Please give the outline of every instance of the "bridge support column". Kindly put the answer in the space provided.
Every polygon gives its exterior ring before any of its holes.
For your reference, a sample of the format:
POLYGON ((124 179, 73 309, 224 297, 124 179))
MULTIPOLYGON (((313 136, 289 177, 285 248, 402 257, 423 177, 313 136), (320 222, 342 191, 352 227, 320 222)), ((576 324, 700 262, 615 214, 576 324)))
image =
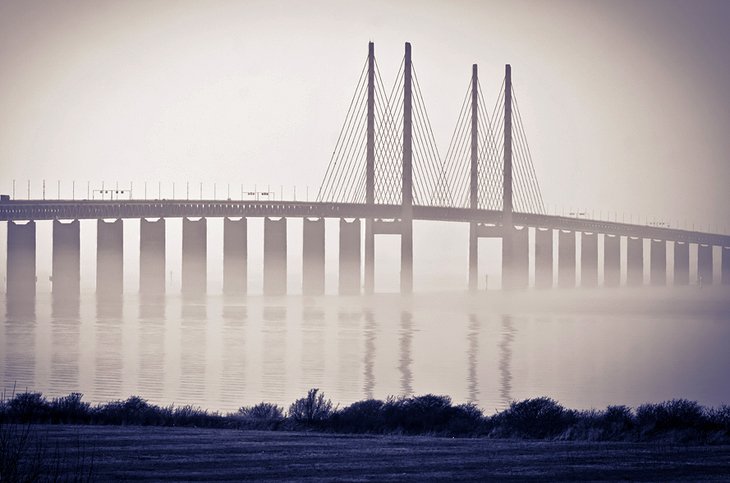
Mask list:
POLYGON ((308 295, 320 295, 324 294, 325 288, 325 219, 321 218, 313 220, 304 218, 303 223, 303 275, 302 286, 303 294, 308 295))
POLYGON ((7 295, 10 300, 17 301, 34 301, 36 292, 36 226, 35 221, 29 221, 23 225, 13 221, 9 221, 7 227, 7 295))
POLYGON ((575 288, 576 284, 576 234, 571 231, 567 231, 559 230, 558 249, 558 284, 560 288, 575 288))
POLYGON ((226 217, 224 223, 223 292, 226 294, 245 294, 247 291, 247 220, 245 217, 238 220, 231 219, 226 217))
POLYGON ((286 295, 287 287, 287 219, 282 217, 278 220, 274 220, 269 218, 265 218, 264 223, 264 269, 263 286, 265 295, 286 295))
POLYGON ((689 271, 689 243, 679 242, 674 242, 674 276, 673 285, 677 286, 682 285, 688 285, 690 280, 689 271))
POLYGON ((142 296, 160 296, 165 293, 166 283, 166 245, 165 219, 161 218, 156 221, 149 221, 143 218, 140 221, 140 254, 139 291, 142 296))
POLYGON ((553 284, 553 230, 536 228, 535 233, 535 287, 541 289, 552 288, 553 284))
POLYGON ((361 256, 360 241, 361 235, 360 220, 356 219, 348 223, 345 219, 340 219, 339 248, 339 281, 338 285, 340 294, 359 294, 361 283, 361 256))
POLYGON ((117 219, 112 222, 107 222, 100 218, 97 222, 97 257, 96 286, 97 294, 102 297, 120 297, 123 292, 123 219, 117 219))
POLYGON ((478 224, 472 221, 470 224, 469 236, 468 259, 468 289, 473 292, 477 290, 478 284, 478 237, 477 228, 478 224))
POLYGON ((613 235, 604 235, 604 287, 619 287, 621 280, 621 266, 620 253, 621 237, 613 235))
POLYGON ((365 236, 364 259, 364 290, 366 294, 374 294, 375 274, 375 248, 374 219, 366 219, 365 224, 365 236))
POLYGON ((631 237, 627 237, 627 286, 639 286, 643 284, 643 239, 631 237))
POLYGON ((650 264, 650 284, 656 286, 666 286, 667 281, 666 270, 666 240, 657 240, 651 239, 650 264))
POLYGON ((713 282, 713 261, 712 246, 708 245, 698 244, 698 261, 697 265, 698 277, 698 283, 701 285, 711 285, 713 282))
POLYGON ((52 289, 54 297, 66 298, 71 297, 78 297, 80 290, 80 220, 74 220, 69 223, 62 223, 58 220, 53 220, 52 263, 52 289))
POLYGON ((721 250, 721 283, 724 285, 730 285, 730 247, 723 247, 721 250))
POLYGON ((182 292, 184 295, 197 296, 205 294, 207 290, 207 218, 201 218, 196 221, 191 220, 187 218, 183 218, 182 259, 182 292))
POLYGON ((598 284, 598 237, 596 233, 589 233, 583 232, 581 235, 581 287, 586 288, 595 288, 598 284))
POLYGON ((528 288, 529 282, 529 228, 525 226, 521 228, 512 228, 512 237, 511 235, 512 247, 511 253, 512 259, 512 272, 509 278, 511 281, 511 286, 507 288, 518 289, 524 289, 528 288))

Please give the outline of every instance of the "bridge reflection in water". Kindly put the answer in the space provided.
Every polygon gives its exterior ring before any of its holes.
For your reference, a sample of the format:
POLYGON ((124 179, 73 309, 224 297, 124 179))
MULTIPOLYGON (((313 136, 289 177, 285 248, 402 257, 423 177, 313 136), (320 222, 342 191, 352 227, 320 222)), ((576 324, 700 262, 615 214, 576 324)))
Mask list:
MULTIPOLYGON (((265 400, 285 405, 304 394, 309 387, 319 387, 341 405, 364 398, 431 393, 448 394, 457 402, 473 401, 488 411, 505 407, 513 399, 547 395, 575 407, 594 407, 620 403, 633 405, 682 395, 712 405, 730 399, 725 379, 730 357, 724 345, 730 335, 730 310, 726 291, 713 294, 700 310, 676 314, 671 307, 660 313, 643 310, 618 315, 602 312, 617 304, 611 297, 587 302, 590 315, 564 314, 547 300, 545 310, 527 314, 530 299, 511 308, 493 297, 486 303, 482 294, 467 295, 416 296, 408 303, 395 296, 377 296, 373 299, 326 297, 233 297, 209 296, 192 300, 166 295, 154 317, 137 318, 144 302, 131 294, 108 306, 92 296, 82 296, 71 310, 60 310, 42 293, 34 305, 22 307, 4 302, 0 342, 0 375, 5 391, 30 389, 53 397, 77 391, 93 402, 108 401, 137 394, 159 404, 194 404, 213 409, 230 410, 265 400)), ((671 306, 675 298, 683 308, 700 295, 707 296, 717 289, 666 289, 664 295, 647 288, 657 307, 671 306)), ((647 297, 626 297, 617 303, 625 308, 647 297)))

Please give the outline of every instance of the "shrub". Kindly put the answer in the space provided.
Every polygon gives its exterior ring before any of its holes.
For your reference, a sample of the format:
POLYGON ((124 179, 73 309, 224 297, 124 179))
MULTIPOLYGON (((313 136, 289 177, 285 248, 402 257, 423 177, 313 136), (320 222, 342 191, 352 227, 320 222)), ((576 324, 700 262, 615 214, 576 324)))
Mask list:
POLYGON ((16 421, 21 423, 38 422, 45 422, 48 418, 50 408, 48 402, 41 393, 24 392, 18 394, 7 402, 7 409, 8 415, 16 421))
POLYGON ((121 401, 114 401, 98 406, 95 411, 95 415, 98 421, 103 424, 118 424, 125 425, 130 424, 143 425, 160 424, 159 415, 156 411, 157 407, 149 404, 146 400, 138 396, 130 396, 127 400, 121 401))
POLYGON ((730 435, 730 405, 721 405, 720 407, 707 410, 707 417, 714 429, 724 431, 728 435, 730 435))
POLYGON ((452 424, 457 425, 455 418, 468 416, 471 409, 457 409, 451 406, 451 400, 448 396, 428 395, 413 397, 389 398, 384 404, 382 410, 384 426, 390 431, 410 433, 447 433, 452 430, 448 427, 452 424))
POLYGON ((497 436, 508 437, 517 437, 535 439, 541 439, 554 437, 566 430, 570 423, 575 417, 575 413, 569 413, 553 399, 545 397, 540 397, 511 403, 509 408, 494 416, 496 426, 495 430, 497 436))
POLYGON ((382 411, 384 405, 383 401, 372 399, 359 401, 335 413, 332 418, 334 429, 338 431, 358 433, 370 433, 383 432, 385 428, 382 411))
POLYGON ((275 404, 262 402, 253 406, 247 407, 241 407, 235 415, 246 419, 263 420, 269 421, 272 420, 280 420, 284 418, 283 408, 275 404))
POLYGON ((637 424, 643 435, 653 432, 662 432, 671 430, 704 429, 708 421, 703 408, 697 402, 684 399, 676 399, 656 404, 645 404, 638 407, 636 413, 637 424))
POLYGON ((453 407, 451 416, 448 422, 446 430, 449 435, 467 435, 476 436, 486 434, 488 429, 487 424, 487 420, 480 409, 473 403, 467 403, 453 407))
POLYGON ((609 406, 600 414, 598 423, 602 431, 602 439, 619 439, 625 436, 632 431, 635 425, 635 421, 631 409, 624 405, 609 406))
POLYGON ((79 393, 71 393, 69 395, 53 399, 50 404, 50 418, 52 423, 87 423, 90 419, 90 404, 82 401, 83 394, 79 393))
POLYGON ((333 411, 333 406, 331 401, 325 398, 324 394, 320 392, 317 388, 309 389, 306 397, 299 399, 292 403, 289 409, 288 414, 295 422, 311 424, 321 422, 329 418, 333 411))
POLYGON ((190 405, 177 406, 179 407, 169 406, 170 416, 170 420, 169 424, 173 426, 212 427, 218 427, 224 425, 223 417, 217 412, 210 413, 202 408, 190 405))

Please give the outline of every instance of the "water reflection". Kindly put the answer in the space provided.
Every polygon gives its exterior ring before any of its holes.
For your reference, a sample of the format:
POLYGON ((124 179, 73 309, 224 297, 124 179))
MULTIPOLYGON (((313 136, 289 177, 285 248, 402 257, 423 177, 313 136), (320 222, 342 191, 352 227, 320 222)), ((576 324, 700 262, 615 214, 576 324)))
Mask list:
POLYGON ((512 318, 507 315, 503 315, 501 319, 501 338, 499 344, 499 363, 500 385, 499 389, 500 401, 505 408, 512 402, 512 345, 516 332, 514 328, 512 318))
POLYGON ((412 362, 413 317, 412 313, 407 311, 402 311, 400 319, 399 362, 398 366, 400 373, 401 395, 413 395, 412 381, 413 377, 411 368, 412 362))
POLYGON ((468 318, 467 349, 467 402, 477 403, 479 397, 477 367, 478 367, 478 342, 480 325, 476 315, 471 313, 468 318))
POLYGON ((360 370, 360 364, 361 360, 359 356, 361 329, 362 310, 356 310, 342 311, 338 314, 337 335, 338 357, 337 365, 338 371, 336 386, 338 392, 347 400, 355 400, 362 397, 357 384, 360 370))
POLYGON ((206 335, 207 305, 204 300, 194 297, 186 298, 182 300, 180 335, 180 380, 178 400, 200 405, 204 404, 206 393, 206 382, 205 378, 206 366, 206 347, 207 339, 206 335))
POLYGON ((4 328, 4 384, 2 389, 6 391, 31 389, 35 388, 35 354, 36 346, 35 339, 36 317, 34 300, 15 300, 11 297, 6 297, 6 312, 4 328))
POLYGON ((364 329, 364 343, 365 347, 363 359, 363 394, 366 399, 374 399, 374 394, 375 381, 374 372, 374 364, 376 352, 375 340, 377 327, 374 316, 371 310, 364 310, 364 317, 365 322, 364 329))
POLYGON ((226 407, 236 408, 244 400, 246 384, 246 358, 249 350, 245 334, 246 322, 248 318, 248 309, 246 305, 237 302, 233 304, 225 303, 222 311, 223 323, 223 363, 221 373, 221 400, 226 407))
POLYGON ((262 392, 263 400, 270 401, 285 401, 287 378, 286 368, 287 354, 286 340, 287 330, 286 318, 287 310, 285 306, 265 306, 263 310, 263 325, 262 329, 263 335, 262 378, 262 392))
POLYGON ((124 299, 83 296, 80 301, 39 294, 36 304, 1 298, 0 315, 0 374, 3 389, 42 391, 51 397, 79 390, 90 402, 103 402, 137 394, 157 404, 197 404, 211 409, 231 410, 265 400, 286 406, 310 387, 319 387, 334 401, 344 405, 359 399, 437 392, 451 395, 455 402, 472 401, 489 410, 506 406, 514 399, 547 395, 575 408, 601 407, 610 404, 637 404, 686 396, 708 405, 730 400, 725 368, 730 367, 730 355, 722 343, 730 339, 730 320, 727 315, 619 316, 542 313, 536 315, 496 314, 478 299, 466 308, 463 299, 435 304, 423 299, 406 305, 389 299, 266 297, 184 299, 172 294, 156 301, 127 294, 124 299))
POLYGON ((166 333, 165 318, 165 308, 164 299, 153 297, 140 299, 138 330, 139 371, 138 380, 139 392, 149 399, 158 400, 164 396, 165 352, 165 337, 166 333))
POLYGON ((78 296, 54 296, 52 300, 51 323, 51 368, 49 386, 49 393, 54 394, 65 394, 79 390, 79 369, 78 362, 79 358, 80 324, 79 313, 80 301, 78 296))
POLYGON ((139 305, 139 319, 149 319, 156 320, 165 318, 165 300, 164 296, 154 295, 141 295, 139 305))
POLYGON ((95 329, 96 333, 94 375, 94 391, 98 398, 105 401, 109 401, 123 397, 121 391, 124 348, 122 342, 122 334, 123 314, 122 301, 120 297, 109 297, 97 296, 96 301, 96 324, 95 329))
POLYGON ((326 323, 324 310, 320 307, 305 304, 302 308, 302 332, 301 336, 302 350, 301 362, 302 364, 302 374, 303 384, 300 385, 300 390, 305 390, 310 387, 321 387, 324 378, 326 347, 325 341, 326 323))

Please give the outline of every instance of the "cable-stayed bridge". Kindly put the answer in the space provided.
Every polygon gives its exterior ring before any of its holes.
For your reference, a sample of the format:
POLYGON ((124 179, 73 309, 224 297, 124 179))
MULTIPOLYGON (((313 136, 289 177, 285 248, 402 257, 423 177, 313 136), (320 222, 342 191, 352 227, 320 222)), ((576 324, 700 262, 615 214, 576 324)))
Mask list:
POLYGON ((413 220, 469 223, 468 288, 477 289, 478 241, 482 236, 502 239, 502 286, 506 289, 525 289, 530 285, 529 258, 534 258, 534 287, 551 288, 557 272, 557 287, 575 288, 579 259, 581 287, 639 285, 644 281, 644 257, 648 257, 650 284, 666 286, 670 267, 674 285, 690 284, 690 244, 696 244, 697 281, 712 284, 715 254, 720 253, 718 280, 730 285, 730 235, 717 234, 602 220, 547 215, 514 90, 509 64, 496 103, 487 106, 479 83, 478 68, 474 65, 448 149, 443 156, 438 151, 408 43, 394 84, 384 85, 371 43, 334 150, 315 201, 123 200, 3 200, 0 204, 0 220, 8 222, 7 292, 10 298, 36 293, 36 221, 53 220, 52 292, 65 296, 80 292, 80 219, 97 219, 97 292, 111 297, 122 293, 123 262, 123 219, 140 219, 140 292, 157 295, 165 292, 165 218, 183 217, 182 289, 185 294, 204 294, 207 284, 207 217, 224 217, 224 292, 246 293, 248 270, 247 217, 264 217, 264 293, 286 293, 287 265, 287 218, 303 217, 303 293, 316 295, 324 292, 325 218, 340 218, 339 267, 339 293, 374 292, 375 242, 377 234, 398 234, 401 240, 401 291, 408 294, 413 288, 413 220), (603 264, 603 278, 599 281, 599 263, 603 264))

